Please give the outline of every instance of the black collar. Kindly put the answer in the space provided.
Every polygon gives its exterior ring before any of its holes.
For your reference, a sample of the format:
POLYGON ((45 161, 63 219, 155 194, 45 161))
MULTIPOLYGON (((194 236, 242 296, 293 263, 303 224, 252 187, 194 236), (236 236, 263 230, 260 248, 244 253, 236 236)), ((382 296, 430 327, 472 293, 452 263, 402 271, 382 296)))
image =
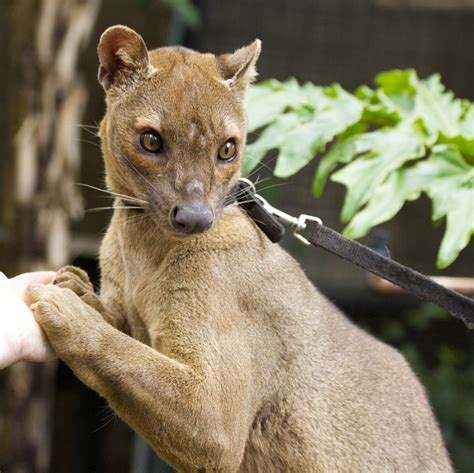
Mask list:
POLYGON ((226 199, 225 206, 237 201, 240 206, 270 240, 274 243, 280 242, 283 238, 285 231, 284 226, 274 218, 272 214, 267 211, 260 200, 256 198, 255 185, 246 179, 241 178, 226 199))

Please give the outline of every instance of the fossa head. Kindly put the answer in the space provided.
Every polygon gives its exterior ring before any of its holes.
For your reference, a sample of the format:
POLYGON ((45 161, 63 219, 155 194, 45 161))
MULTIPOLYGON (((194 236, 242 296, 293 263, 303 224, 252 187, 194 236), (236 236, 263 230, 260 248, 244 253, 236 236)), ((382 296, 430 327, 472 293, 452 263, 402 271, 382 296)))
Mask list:
POLYGON ((238 179, 246 140, 246 126, 244 99, 246 88, 256 75, 255 64, 260 52, 259 39, 229 55, 202 54, 182 47, 164 48, 149 51, 140 35, 126 26, 114 26, 104 32, 97 47, 100 63, 98 78, 106 93, 107 111, 100 130, 106 169, 108 187, 112 191, 146 201, 145 209, 154 223, 172 236, 182 236, 202 232, 210 228, 222 212, 225 198, 238 179))

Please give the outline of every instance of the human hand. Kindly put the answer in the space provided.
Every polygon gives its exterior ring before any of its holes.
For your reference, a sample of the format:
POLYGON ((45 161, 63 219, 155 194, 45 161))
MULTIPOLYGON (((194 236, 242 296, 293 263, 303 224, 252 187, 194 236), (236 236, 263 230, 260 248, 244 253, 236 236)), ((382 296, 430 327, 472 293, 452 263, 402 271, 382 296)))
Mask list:
MULTIPOLYGON (((86 302, 87 298, 81 297, 69 287, 61 287, 59 281, 57 285, 30 285, 25 292, 25 301, 46 334, 57 355, 68 364, 81 359, 84 354, 97 353, 103 350, 104 332, 111 328, 98 311, 86 302)), ((86 296, 90 290, 89 283, 85 282, 84 287, 86 296)), ((67 282, 63 271, 64 281, 67 282)))
POLYGON ((23 301, 23 296, 26 289, 30 284, 49 284, 56 273, 52 272, 36 272, 23 274, 9 280, 0 272, 0 369, 21 360, 28 361, 42 362, 54 359, 55 355, 43 331, 34 318, 31 312, 23 301))

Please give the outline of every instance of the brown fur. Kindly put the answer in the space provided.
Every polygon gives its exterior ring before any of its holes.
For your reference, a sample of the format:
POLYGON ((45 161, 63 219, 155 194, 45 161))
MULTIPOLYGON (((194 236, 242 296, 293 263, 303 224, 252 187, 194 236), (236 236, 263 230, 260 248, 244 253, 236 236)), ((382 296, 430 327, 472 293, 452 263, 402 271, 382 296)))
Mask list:
POLYGON ((154 448, 157 453, 180 471, 301 472, 444 472, 452 471, 441 435, 421 386, 401 355, 357 328, 313 287, 296 262, 277 245, 271 244, 237 206, 223 207, 223 200, 239 176, 239 165, 245 143, 243 93, 255 74, 254 65, 260 50, 259 41, 232 54, 218 57, 181 48, 165 48, 147 52, 142 39, 133 31, 121 26, 108 29, 98 46, 101 63, 99 78, 107 92, 107 112, 100 128, 109 190, 146 201, 144 215, 123 208, 120 199, 101 249, 102 289, 100 299, 92 291, 85 273, 69 266, 57 273, 56 286, 30 288, 28 301, 57 353, 83 382, 106 398, 114 410, 154 448), (216 217, 213 227, 204 234, 182 237, 170 225, 170 210, 179 202, 202 201, 211 207, 216 217), (150 128, 160 132, 165 147, 158 156, 148 156, 138 148, 139 131, 150 128), (230 137, 236 140, 240 155, 231 164, 217 161, 217 148, 230 137))

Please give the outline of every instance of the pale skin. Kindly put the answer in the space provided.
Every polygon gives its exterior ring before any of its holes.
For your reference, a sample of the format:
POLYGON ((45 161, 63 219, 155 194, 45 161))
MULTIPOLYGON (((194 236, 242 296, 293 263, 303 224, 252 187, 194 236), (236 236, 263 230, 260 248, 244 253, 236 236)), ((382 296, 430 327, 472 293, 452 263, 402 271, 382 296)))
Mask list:
POLYGON ((49 284, 56 273, 44 271, 21 274, 8 280, 4 279, 1 291, 2 297, 0 304, 0 370, 19 361, 42 362, 50 361, 56 357, 44 332, 34 318, 32 313, 23 301, 24 292, 30 284, 41 285, 49 284))

